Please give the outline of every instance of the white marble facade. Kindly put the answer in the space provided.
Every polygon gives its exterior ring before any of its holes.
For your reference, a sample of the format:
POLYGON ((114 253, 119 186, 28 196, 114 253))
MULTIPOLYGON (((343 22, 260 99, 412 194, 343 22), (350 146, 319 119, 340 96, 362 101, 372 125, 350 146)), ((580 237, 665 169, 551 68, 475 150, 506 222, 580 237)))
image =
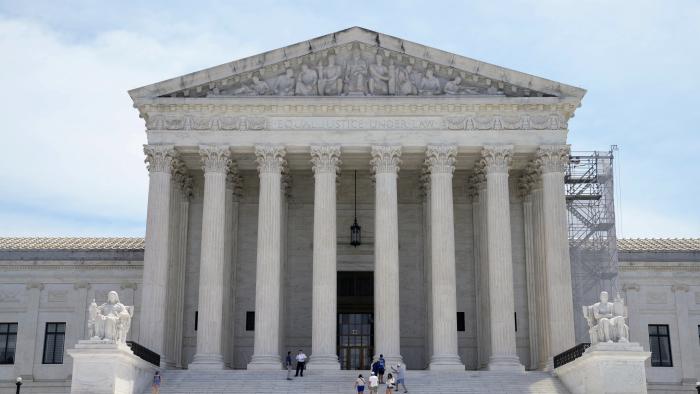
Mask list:
POLYGON ((195 368, 278 369, 286 349, 309 348, 311 368, 338 369, 336 327, 336 271, 373 271, 374 280, 374 352, 412 368, 517 370, 550 367, 552 356, 574 345, 573 316, 563 183, 569 148, 566 143, 567 125, 585 92, 581 89, 483 63, 360 28, 352 28, 342 32, 130 91, 134 104, 146 122, 148 142, 145 146, 150 178, 144 271, 143 345, 162 353, 171 365, 195 368), (359 220, 365 230, 360 248, 349 247, 349 228, 353 218, 353 172, 359 173, 359 220), (183 324, 182 338, 165 335, 173 321, 171 305, 178 310, 176 324, 183 324), (528 305, 529 298, 549 296, 549 301, 537 310, 528 305), (245 331, 245 315, 255 311, 255 331, 245 331), (457 331, 457 311, 465 314, 465 331, 457 331), (528 332, 529 321, 542 321, 531 336, 528 332), (538 338, 536 356, 530 357, 533 339, 538 338), (198 331, 192 331, 196 311, 198 331))

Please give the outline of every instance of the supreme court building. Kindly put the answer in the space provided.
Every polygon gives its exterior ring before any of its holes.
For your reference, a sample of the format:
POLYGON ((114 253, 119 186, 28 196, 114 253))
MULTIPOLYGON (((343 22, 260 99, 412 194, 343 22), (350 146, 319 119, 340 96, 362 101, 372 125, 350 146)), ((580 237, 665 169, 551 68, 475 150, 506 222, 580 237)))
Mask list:
POLYGON ((310 369, 367 369, 371 358, 382 354, 391 362, 403 362, 411 369, 471 369, 514 370, 551 368, 551 357, 575 345, 573 304, 563 181, 568 156, 567 125, 585 94, 585 90, 500 67, 357 27, 129 91, 135 106, 146 123, 148 143, 144 147, 150 179, 138 342, 164 356, 164 365, 204 368, 279 369, 288 350, 307 349, 310 369), (360 226, 359 243, 351 244, 351 226, 360 226))

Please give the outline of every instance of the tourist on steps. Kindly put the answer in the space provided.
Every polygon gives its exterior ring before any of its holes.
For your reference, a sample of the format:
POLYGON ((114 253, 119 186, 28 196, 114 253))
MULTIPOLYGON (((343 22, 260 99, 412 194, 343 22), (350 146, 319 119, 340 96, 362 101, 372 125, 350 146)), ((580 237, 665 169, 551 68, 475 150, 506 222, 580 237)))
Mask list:
POLYGON ((159 371, 156 371, 153 378, 152 387, 152 394, 159 394, 159 391, 161 383, 161 376, 159 375, 159 371))
POLYGON ((377 361, 378 364, 377 369, 377 373, 379 380, 380 384, 384 384, 384 375, 386 366, 385 361, 383 354, 379 354, 381 355, 377 361))
POLYGON ((355 381, 354 386, 359 394, 364 392, 365 382, 365 381, 362 374, 359 374, 358 378, 355 381))
POLYGON ((305 368, 305 363, 307 356, 305 355, 301 349, 300 349, 296 357, 297 364, 295 377, 299 376, 303 377, 303 373, 305 368))
POLYGON ((401 364, 397 364, 395 368, 391 366, 392 372, 396 374, 396 390, 398 391, 400 383, 403 387, 404 391, 404 394, 408 392, 406 387, 405 384, 405 368, 403 368, 401 364))
POLYGON ((372 372, 370 377, 369 378, 369 390, 370 394, 375 394, 378 392, 379 382, 377 375, 373 372, 372 372))
POLYGON ((292 362, 291 351, 288 351, 285 361, 285 363, 287 370, 287 380, 292 380, 291 376, 292 362))
POLYGON ((395 386, 395 380, 391 373, 389 373, 387 377, 385 394, 392 394, 395 386))

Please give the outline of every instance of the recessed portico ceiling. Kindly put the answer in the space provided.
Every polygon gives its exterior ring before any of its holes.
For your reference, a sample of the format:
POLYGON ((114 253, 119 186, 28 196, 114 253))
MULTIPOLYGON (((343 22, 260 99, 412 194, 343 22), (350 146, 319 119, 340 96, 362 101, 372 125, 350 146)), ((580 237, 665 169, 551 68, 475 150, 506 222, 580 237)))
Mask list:
POLYGON ((137 105, 140 100, 162 97, 263 96, 267 95, 290 96, 347 96, 359 95, 388 96, 429 95, 464 96, 547 97, 569 98, 579 102, 586 93, 583 89, 486 63, 359 27, 347 29, 274 50, 131 90, 129 94, 137 105), (364 73, 363 89, 354 89, 348 85, 348 76, 355 67, 364 73), (371 80, 380 81, 373 85, 371 80), (324 79, 324 75, 334 77, 324 79))

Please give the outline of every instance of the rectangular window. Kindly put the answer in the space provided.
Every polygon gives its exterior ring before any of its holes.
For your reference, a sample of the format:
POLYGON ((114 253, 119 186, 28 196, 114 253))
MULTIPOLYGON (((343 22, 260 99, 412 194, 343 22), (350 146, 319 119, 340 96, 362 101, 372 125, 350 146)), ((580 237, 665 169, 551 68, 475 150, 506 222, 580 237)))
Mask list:
POLYGON ((673 367, 669 330, 669 325, 648 324, 651 358, 651 367, 673 367))
POLYGON ((464 332, 465 330, 465 312, 457 312, 457 331, 460 332, 464 332))
POLYGON ((0 364, 14 364, 16 345, 18 323, 0 323, 0 364))
POLYGON ((247 311, 246 314, 246 331, 254 331, 255 327, 255 312, 253 311, 247 311))
POLYGON ((198 311, 195 311, 194 327, 194 331, 197 331, 198 327, 198 311))
POLYGON ((63 362, 64 345, 65 335, 65 323, 46 323, 43 358, 43 364, 62 364, 63 362))

